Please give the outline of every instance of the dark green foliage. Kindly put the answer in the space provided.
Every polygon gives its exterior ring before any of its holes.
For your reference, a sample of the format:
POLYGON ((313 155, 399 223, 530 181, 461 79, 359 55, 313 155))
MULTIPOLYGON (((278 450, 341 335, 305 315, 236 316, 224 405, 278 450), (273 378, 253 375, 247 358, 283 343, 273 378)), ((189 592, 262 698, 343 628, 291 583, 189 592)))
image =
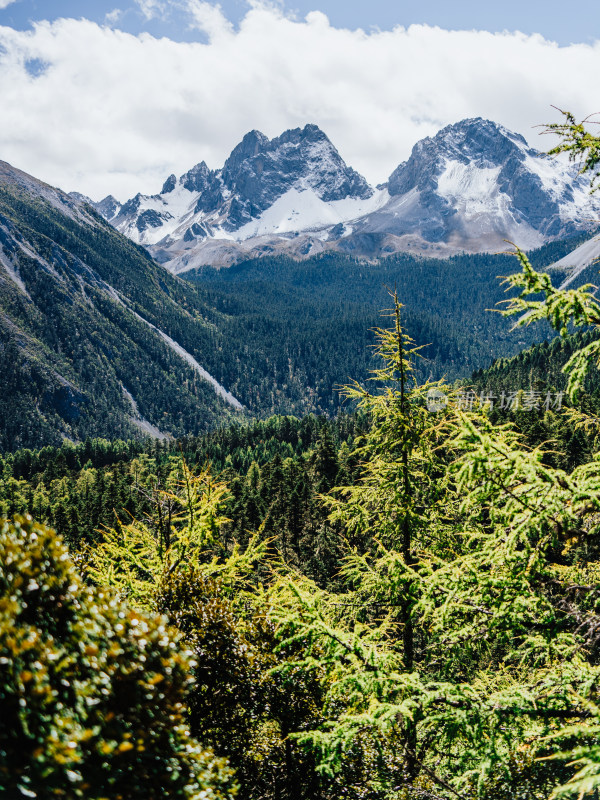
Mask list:
MULTIPOLYGON (((542 391, 546 389, 566 391, 567 379, 563 371, 565 365, 576 351, 588 345, 598 337, 596 333, 590 331, 542 342, 522 351, 510 359, 500 358, 487 368, 475 371, 470 380, 482 388, 488 386, 495 391, 514 386, 515 390, 535 387, 542 391)), ((586 385, 586 394, 596 394, 600 389, 600 375, 594 369, 588 377, 589 381, 586 385)))
POLYGON ((250 730, 255 723, 258 709, 264 706, 265 700, 259 687, 260 670, 236 617, 231 601, 226 598, 216 580, 188 570, 165 576, 156 597, 157 607, 186 636, 186 644, 193 650, 196 663, 194 671, 196 688, 189 697, 190 723, 195 733, 201 732, 204 740, 225 749, 238 760, 248 748, 251 737, 250 730))
POLYGON ((370 768, 377 759, 368 759, 359 747, 351 754, 339 776, 323 776, 315 756, 299 743, 298 736, 326 721, 325 694, 318 670, 305 670, 296 663, 302 647, 294 643, 282 648, 274 623, 269 618, 271 596, 256 586, 233 594, 225 584, 194 570, 183 569, 174 574, 166 575, 156 595, 157 606, 184 635, 185 642, 192 649, 196 662, 193 685, 188 698, 190 730, 235 765, 241 796, 253 800, 326 800, 341 796, 360 798, 364 793, 352 791, 353 784, 368 784, 370 768))
POLYGON ((298 670, 293 670, 290 675, 272 674, 271 669, 286 663, 285 653, 277 653, 273 626, 266 620, 265 609, 238 608, 217 581, 186 570, 166 577, 157 595, 157 606, 184 635, 186 644, 192 649, 195 658, 194 683, 188 700, 191 731, 236 765, 236 777, 240 784, 240 796, 247 798, 302 798, 318 800, 321 781, 315 770, 315 762, 288 735, 313 725, 321 718, 321 692, 318 683, 298 670))
POLYGON ((141 798, 225 798, 233 796, 230 772, 223 763, 189 737, 184 724, 184 701, 190 682, 190 661, 174 632, 168 629, 164 618, 140 614, 115 599, 109 592, 84 585, 65 548, 51 531, 22 517, 12 523, 4 523, 0 533, 0 772, 0 793, 6 797, 141 798))
POLYGON ((591 331, 543 342, 510 359, 500 359, 487 369, 476 371, 464 389, 471 387, 478 397, 495 397, 495 406, 490 412, 490 419, 496 423, 511 421, 524 435, 531 446, 546 445, 544 460, 550 465, 569 470, 591 459, 595 450, 595 436, 593 431, 585 431, 568 416, 559 413, 557 408, 544 409, 543 403, 549 392, 554 406, 558 392, 562 392, 561 404, 563 408, 575 408, 597 417, 600 412, 600 375, 593 366, 586 378, 585 389, 574 404, 566 393, 567 379, 562 369, 576 351, 596 340, 597 334, 591 331), (536 391, 538 407, 527 410, 522 406, 514 410, 499 409, 498 399, 504 393, 520 391, 526 392, 536 391))
POLYGON ((223 532, 223 540, 228 547, 234 540, 246 544, 252 531, 262 528, 262 536, 271 541, 270 545, 320 583, 329 581, 337 570, 341 542, 316 496, 338 482, 351 479, 357 464, 347 445, 366 427, 364 418, 342 414, 332 422, 312 416, 300 420, 290 417, 275 417, 248 425, 231 425, 200 437, 187 437, 179 442, 109 442, 105 440, 88 440, 80 445, 65 444, 59 448, 46 447, 40 451, 23 450, 0 457, 0 512, 10 516, 30 510, 40 520, 52 525, 76 548, 99 539, 98 528, 114 526, 118 518, 126 523, 132 517, 141 519, 156 512, 156 492, 163 488, 174 458, 183 454, 190 465, 198 469, 208 462, 229 481, 230 496, 225 514, 231 519, 223 532))
MULTIPOLYGON (((272 403, 268 411, 302 414, 312 411, 331 413, 339 408, 342 401, 338 389, 352 378, 365 380, 378 364, 372 359, 373 332, 388 301, 387 288, 395 286, 404 306, 403 319, 410 336, 420 345, 427 345, 421 353, 428 359, 418 366, 419 377, 463 377, 476 367, 487 365, 494 357, 511 355, 527 344, 545 337, 548 328, 540 326, 517 337, 510 334, 510 323, 488 310, 507 297, 497 278, 511 269, 506 255, 463 255, 443 260, 399 254, 372 263, 329 252, 300 262, 280 256, 246 262, 225 270, 204 269, 185 276, 201 288, 206 301, 225 314, 234 315, 238 331, 244 330, 245 353, 261 403, 272 403), (259 370, 252 357, 255 352, 264 352, 270 367, 269 373, 259 370)), ((543 248, 535 254, 536 262, 544 265, 561 256, 579 243, 579 238, 543 248)), ((240 379, 231 373, 227 385, 242 394, 240 379)), ((249 408, 258 410, 255 398, 245 395, 249 408)))

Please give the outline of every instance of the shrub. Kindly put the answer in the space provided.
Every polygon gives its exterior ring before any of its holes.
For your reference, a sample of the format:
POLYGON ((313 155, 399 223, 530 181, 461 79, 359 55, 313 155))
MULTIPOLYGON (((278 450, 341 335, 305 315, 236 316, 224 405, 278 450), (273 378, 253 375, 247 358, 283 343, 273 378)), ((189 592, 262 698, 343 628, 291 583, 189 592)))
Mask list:
POLYGON ((187 798, 222 800, 235 794, 230 771, 225 762, 191 738, 184 723, 184 701, 191 675, 190 655, 180 647, 178 636, 167 627, 165 618, 132 611, 108 591, 85 585, 60 539, 50 530, 26 517, 3 523, 0 529, 0 794, 4 796, 124 799, 187 798))

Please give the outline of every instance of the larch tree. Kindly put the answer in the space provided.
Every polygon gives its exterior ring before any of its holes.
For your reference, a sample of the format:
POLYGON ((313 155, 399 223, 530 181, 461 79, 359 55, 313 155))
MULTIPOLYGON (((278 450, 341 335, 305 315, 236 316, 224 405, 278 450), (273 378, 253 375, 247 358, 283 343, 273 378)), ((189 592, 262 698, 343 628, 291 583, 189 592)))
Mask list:
MULTIPOLYGON (((377 332, 384 366, 373 375, 385 387, 376 393, 355 385, 348 390, 372 421, 361 451, 362 473, 359 483, 341 490, 328 499, 333 518, 343 522, 351 548, 341 567, 346 590, 335 592, 320 589, 307 580, 282 575, 271 612, 284 646, 301 643, 302 655, 296 664, 318 676, 326 688, 325 719, 318 728, 297 734, 301 743, 317 755, 322 773, 341 774, 358 753, 366 768, 348 788, 353 796, 375 798, 502 798, 595 797, 600 787, 600 563, 575 556, 577 542, 600 537, 600 453, 570 472, 546 466, 543 448, 529 449, 511 425, 492 425, 486 412, 463 412, 447 389, 447 405, 434 414, 427 409, 427 395, 439 401, 441 387, 407 385, 416 355, 400 325, 400 306, 395 301, 394 330, 377 332)), ((523 271, 507 281, 521 292, 503 313, 519 315, 519 325, 545 318, 564 336, 570 326, 600 326, 600 310, 591 285, 567 291, 555 289, 548 275, 535 273, 523 252, 516 251, 523 271)), ((600 141, 567 115, 566 126, 549 126, 563 137, 555 152, 566 150, 574 158, 583 158, 582 172, 597 172, 600 141)), ((595 340, 570 358, 568 393, 575 400, 591 363, 599 358, 600 346, 595 340)), ((579 413, 578 423, 592 427, 598 421, 579 413)))

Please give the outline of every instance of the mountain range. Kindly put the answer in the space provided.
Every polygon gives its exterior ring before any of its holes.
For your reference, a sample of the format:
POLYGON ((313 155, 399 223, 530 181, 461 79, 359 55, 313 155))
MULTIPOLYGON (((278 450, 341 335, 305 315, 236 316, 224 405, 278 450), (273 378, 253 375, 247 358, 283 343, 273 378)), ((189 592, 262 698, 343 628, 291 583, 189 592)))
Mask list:
POLYGON ((519 269, 506 255, 457 253, 450 248, 466 206, 472 212, 476 185, 482 187, 483 221, 510 199, 511 212, 493 219, 515 223, 521 208, 515 239, 522 244, 527 230, 548 243, 530 253, 535 268, 553 266, 556 282, 596 280, 593 260, 600 250, 600 241, 581 231, 590 224, 589 196, 579 181, 570 189, 565 167, 528 152, 522 140, 489 123, 477 121, 454 126, 454 138, 442 131, 445 148, 424 141, 383 187, 374 188, 346 166, 322 132, 313 125, 270 141, 258 134, 249 134, 220 171, 197 168, 178 179, 171 175, 159 195, 120 206, 109 197, 96 209, 82 195, 70 195, 0 161, 0 365, 4 390, 0 396, 0 451, 99 437, 128 439, 145 435, 161 438, 199 432, 231 419, 278 414, 334 413, 341 408, 340 385, 369 378, 373 331, 390 301, 386 287, 396 286, 403 305, 403 323, 414 339, 425 347, 420 377, 461 377, 546 335, 541 329, 510 333, 510 321, 487 311, 506 296, 497 276, 519 269), (433 244, 426 257, 410 252, 386 252, 410 237, 433 244), (396 224, 396 234, 360 232, 378 221, 383 229, 396 224), (274 242, 272 248, 260 245, 261 258, 247 259, 258 240, 274 242), (292 219, 277 223, 276 213, 289 201, 292 219), (433 258, 436 235, 443 253, 455 252, 451 259, 433 258), (217 257, 222 246, 231 247, 229 269, 217 257), (494 179, 496 206, 480 174, 494 179), (206 236, 187 234, 194 225, 205 225, 206 236), (125 237, 112 223, 129 219, 125 237), (147 249, 163 256, 164 266, 154 261, 147 249), (213 252, 214 263, 194 268, 213 252), (451 203, 448 187, 461 185, 451 203), (486 129, 498 153, 482 134, 486 129), (470 161, 463 155, 469 141, 470 161), (322 249, 311 255, 315 241, 322 249))
POLYGON ((600 199, 590 196, 588 184, 573 167, 529 147, 524 138, 496 123, 479 118, 460 121, 415 144, 409 159, 394 169, 386 183, 373 187, 344 161, 324 132, 314 124, 288 131, 271 140, 257 130, 247 133, 220 169, 212 170, 203 161, 178 178, 170 174, 157 195, 137 195, 121 205, 112 195, 91 205, 120 232, 147 248, 154 258, 176 274, 205 265, 227 266, 245 259, 284 254, 301 259, 331 250, 369 259, 405 251, 445 258, 459 252, 488 252, 506 249, 506 239, 527 250, 599 225, 600 199))

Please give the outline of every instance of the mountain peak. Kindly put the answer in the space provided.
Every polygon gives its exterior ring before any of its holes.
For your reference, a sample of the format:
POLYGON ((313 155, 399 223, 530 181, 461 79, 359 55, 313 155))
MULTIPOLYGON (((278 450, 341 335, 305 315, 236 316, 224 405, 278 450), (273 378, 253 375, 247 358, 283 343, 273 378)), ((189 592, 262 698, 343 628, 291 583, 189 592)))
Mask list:
POLYGON ((253 130, 244 135, 242 140, 233 150, 226 162, 226 167, 228 162, 236 164, 246 159, 254 157, 269 145, 269 139, 261 132, 257 130, 253 130))
POLYGON ((98 212, 106 219, 110 221, 118 214, 121 208, 121 205, 111 193, 97 203, 93 204, 98 212))
POLYGON ((180 177, 179 181, 183 187, 192 192, 201 192, 206 188, 211 172, 205 162, 206 161, 202 161, 193 167, 186 173, 180 177))
POLYGON ((272 140, 271 145, 274 148, 287 144, 295 144, 319 142, 327 143, 331 148, 335 149, 331 142, 327 136, 317 124, 308 124, 301 128, 289 129, 285 131, 278 137, 272 140))
POLYGON ((474 157, 489 157, 491 153, 497 159, 503 159, 508 152, 513 152, 515 148, 527 151, 528 145, 524 137, 507 129, 498 123, 480 117, 463 120, 445 127, 437 133, 433 140, 439 146, 443 145, 452 152, 460 151, 463 156, 467 152, 474 157))
POLYGON ((258 216, 286 192, 294 188, 301 192, 311 188, 318 197, 325 201, 356 197, 366 198, 374 193, 363 177, 347 166, 324 132, 316 124, 308 124, 303 128, 290 129, 271 140, 258 131, 248 133, 226 161, 221 175, 224 186, 234 197, 229 208, 228 230, 235 230, 258 216))
POLYGON ((161 190, 160 194, 167 194, 171 192, 175 189, 177 183, 177 179, 175 174, 171 174, 165 181, 161 190))
POLYGON ((307 123, 302 130, 302 134, 307 138, 318 138, 330 140, 328 138, 319 126, 313 123, 307 123))
POLYGON ((512 159, 521 162, 529 155, 540 155, 528 147, 526 140, 519 134, 514 133, 493 121, 478 117, 467 119, 448 125, 432 137, 426 137, 415 144, 408 160, 398 166, 391 175, 388 182, 388 189, 391 195, 401 195, 415 188, 421 191, 437 188, 437 176, 448 161, 456 161, 465 164, 470 164, 482 169, 502 167, 512 159))

